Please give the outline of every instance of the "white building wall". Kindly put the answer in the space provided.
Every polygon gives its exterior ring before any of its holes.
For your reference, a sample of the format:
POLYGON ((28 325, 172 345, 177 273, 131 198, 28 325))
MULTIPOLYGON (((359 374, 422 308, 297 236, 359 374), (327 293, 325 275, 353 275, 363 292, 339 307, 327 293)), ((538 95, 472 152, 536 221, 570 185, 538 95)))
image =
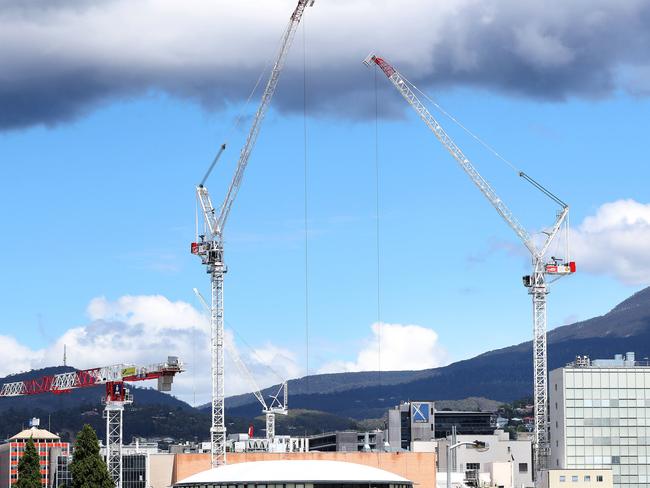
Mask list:
POLYGON ((610 367, 568 367, 553 371, 550 376, 550 395, 551 447, 553 468, 574 469, 612 469, 614 488, 640 488, 650 486, 650 367, 631 366, 627 361, 625 365, 610 367))
MULTIPOLYGON (((480 473, 489 473, 493 470, 493 466, 499 464, 507 464, 514 480, 514 486, 517 488, 533 486, 532 475, 532 449, 530 440, 510 440, 508 433, 496 430, 495 435, 457 435, 457 442, 472 442, 476 440, 484 442, 490 447, 485 451, 479 451, 470 447, 460 447, 456 449, 457 457, 457 467, 458 471, 464 472, 473 466, 478 464, 480 473)), ((447 445, 450 441, 449 437, 438 442, 439 462, 439 472, 446 473, 446 451, 447 445)), ((499 472, 506 468, 502 466, 495 469, 499 472)))

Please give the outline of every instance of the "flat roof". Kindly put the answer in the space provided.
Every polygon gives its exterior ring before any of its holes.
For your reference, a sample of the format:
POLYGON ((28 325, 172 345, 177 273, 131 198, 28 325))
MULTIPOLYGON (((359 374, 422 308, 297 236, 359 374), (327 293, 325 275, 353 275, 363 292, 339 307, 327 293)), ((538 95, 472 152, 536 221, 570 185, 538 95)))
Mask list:
POLYGON ((178 482, 175 486, 179 486, 199 484, 222 484, 275 482, 302 483, 356 483, 363 482, 411 484, 413 482, 391 472, 368 466, 349 462, 321 460, 277 460, 275 461, 261 461, 230 464, 198 473, 178 482))

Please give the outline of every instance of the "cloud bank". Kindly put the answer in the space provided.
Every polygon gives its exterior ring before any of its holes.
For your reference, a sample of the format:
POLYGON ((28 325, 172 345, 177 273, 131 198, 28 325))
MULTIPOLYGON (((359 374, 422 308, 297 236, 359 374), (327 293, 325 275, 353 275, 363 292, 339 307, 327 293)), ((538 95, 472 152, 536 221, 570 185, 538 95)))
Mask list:
POLYGON ((371 327, 372 335, 365 343, 358 353, 355 361, 334 361, 322 366, 318 372, 323 373, 362 371, 395 371, 418 370, 442 366, 448 362, 449 357, 445 349, 440 346, 437 333, 432 329, 416 325, 391 324, 387 323, 374 323, 371 327))
MULTIPOLYGON (((6 359, 0 366, 0 376, 36 368, 60 364, 64 343, 67 347, 68 363, 77 368, 82 369, 121 363, 150 364, 166 361, 168 355, 179 356, 186 366, 187 371, 177 376, 171 393, 189 403, 201 404, 210 401, 209 319, 189 304, 181 301, 171 301, 162 295, 149 296, 124 296, 114 301, 101 297, 93 299, 86 310, 91 323, 69 329, 50 346, 41 350, 33 350, 19 343, 11 337, 0 336, 0 347, 6 359)), ((249 392, 252 388, 245 374, 240 371, 232 359, 231 351, 235 351, 245 362, 258 384, 263 387, 278 383, 284 379, 300 375, 302 370, 293 352, 269 343, 252 350, 240 350, 234 339, 232 331, 227 329, 225 336, 227 378, 225 391, 228 395, 249 392), (266 366, 272 363, 273 371, 266 366)))
POLYGON ((580 225, 571 231, 571 245, 575 259, 580 269, 593 273, 609 275, 629 285, 650 285, 650 254, 647 247, 650 242, 650 205, 628 199, 602 204, 594 215, 586 217, 580 225))
MULTIPOLYGON (((311 112, 356 118, 372 113, 373 101, 371 74, 360 62, 371 50, 382 54, 419 85, 432 87, 471 86, 518 96, 557 100, 569 97, 605 97, 620 89, 641 97, 650 94, 650 3, 644 0, 588 0, 533 2, 510 0, 320 0, 305 13, 308 54, 309 97, 311 112)), ((159 0, 10 0, 0 3, 0 57, 3 63, 3 75, 0 79, 0 129, 12 129, 39 124, 51 125, 78 118, 106 102, 158 91, 196 101, 209 109, 221 109, 245 98, 264 66, 272 57, 296 0, 219 2, 159 0)), ((281 111, 302 110, 302 46, 298 36, 273 105, 281 111)), ((405 109, 397 98, 385 97, 385 113, 405 109)))

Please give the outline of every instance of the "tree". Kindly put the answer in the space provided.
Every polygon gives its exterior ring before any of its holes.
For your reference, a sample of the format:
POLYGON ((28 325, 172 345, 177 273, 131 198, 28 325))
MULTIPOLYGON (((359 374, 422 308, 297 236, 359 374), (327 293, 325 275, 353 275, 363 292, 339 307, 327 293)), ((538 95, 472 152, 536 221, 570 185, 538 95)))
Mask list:
POLYGON ((73 460, 70 467, 72 478, 72 488, 114 488, 115 485, 110 476, 106 464, 100 455, 99 442, 96 433, 90 425, 86 424, 78 434, 74 447, 73 456, 73 460))
POLYGON ((24 453, 18 465, 18 478, 14 488, 41 488, 40 458, 32 438, 30 437, 26 443, 24 453))

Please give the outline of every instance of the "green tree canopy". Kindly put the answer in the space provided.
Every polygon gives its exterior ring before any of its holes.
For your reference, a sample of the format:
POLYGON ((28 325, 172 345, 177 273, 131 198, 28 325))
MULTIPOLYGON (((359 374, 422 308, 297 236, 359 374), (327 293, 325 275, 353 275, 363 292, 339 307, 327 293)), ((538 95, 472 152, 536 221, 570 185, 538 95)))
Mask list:
POLYGON ((100 454, 99 443, 96 433, 90 425, 86 424, 78 434, 74 447, 73 460, 70 467, 72 478, 72 488, 114 488, 114 484, 110 476, 106 465, 100 454))
POLYGON ((18 465, 18 478, 14 488, 41 488, 41 476, 39 455, 32 438, 30 437, 26 443, 24 454, 23 454, 18 465))

